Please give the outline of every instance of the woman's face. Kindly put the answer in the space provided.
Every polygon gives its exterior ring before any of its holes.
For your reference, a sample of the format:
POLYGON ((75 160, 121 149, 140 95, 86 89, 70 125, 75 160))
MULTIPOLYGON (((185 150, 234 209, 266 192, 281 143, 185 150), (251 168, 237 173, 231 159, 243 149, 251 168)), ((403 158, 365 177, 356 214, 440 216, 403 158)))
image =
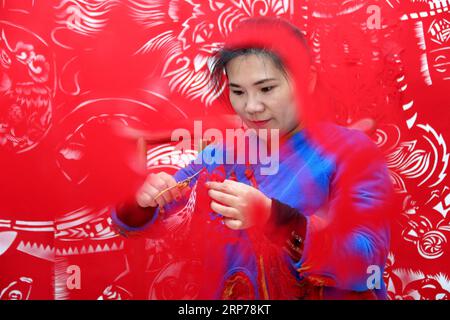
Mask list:
POLYGON ((230 100, 234 109, 249 128, 279 129, 281 135, 288 133, 298 125, 298 110, 295 99, 292 84, 283 71, 276 66, 270 57, 262 55, 250 54, 236 57, 227 63, 226 70, 229 82, 230 96, 230 100))

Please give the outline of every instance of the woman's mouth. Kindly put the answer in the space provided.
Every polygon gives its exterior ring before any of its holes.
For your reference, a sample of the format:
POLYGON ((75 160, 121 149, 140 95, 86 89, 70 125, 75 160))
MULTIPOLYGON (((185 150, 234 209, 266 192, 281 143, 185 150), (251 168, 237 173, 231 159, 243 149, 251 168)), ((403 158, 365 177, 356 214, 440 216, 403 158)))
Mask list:
POLYGON ((253 125, 257 127, 264 127, 269 123, 271 119, 266 119, 268 120, 259 120, 255 121, 249 120, 249 122, 253 125))

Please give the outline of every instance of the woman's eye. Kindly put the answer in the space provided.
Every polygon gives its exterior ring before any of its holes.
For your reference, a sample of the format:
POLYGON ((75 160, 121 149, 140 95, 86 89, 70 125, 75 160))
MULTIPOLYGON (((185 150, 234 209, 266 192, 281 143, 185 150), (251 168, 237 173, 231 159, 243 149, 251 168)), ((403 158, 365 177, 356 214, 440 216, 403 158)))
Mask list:
POLYGON ((269 92, 275 87, 273 86, 267 86, 269 87, 264 87, 260 90, 265 93, 267 92, 269 92))
POLYGON ((238 95, 242 95, 243 93, 243 91, 237 91, 233 90, 233 92, 232 90, 233 94, 238 95))

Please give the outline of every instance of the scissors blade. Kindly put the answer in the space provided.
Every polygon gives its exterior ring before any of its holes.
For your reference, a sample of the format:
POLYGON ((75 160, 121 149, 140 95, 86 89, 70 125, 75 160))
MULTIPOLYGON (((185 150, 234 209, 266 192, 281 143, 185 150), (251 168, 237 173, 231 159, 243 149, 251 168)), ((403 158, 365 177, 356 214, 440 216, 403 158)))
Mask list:
POLYGON ((203 171, 203 168, 201 169, 194 174, 190 176, 182 181, 183 182, 189 181, 189 183, 192 179, 203 171))

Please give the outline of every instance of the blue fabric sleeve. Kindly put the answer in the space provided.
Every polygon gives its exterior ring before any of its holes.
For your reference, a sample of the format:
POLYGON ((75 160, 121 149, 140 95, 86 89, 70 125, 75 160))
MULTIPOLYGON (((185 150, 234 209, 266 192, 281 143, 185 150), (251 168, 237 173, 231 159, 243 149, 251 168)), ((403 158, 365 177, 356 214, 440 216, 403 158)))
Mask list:
POLYGON ((379 285, 383 287, 382 275, 386 258, 388 253, 390 240, 390 217, 393 188, 384 158, 375 145, 364 133, 352 131, 352 135, 346 148, 342 149, 336 158, 336 171, 331 182, 331 192, 328 206, 319 214, 308 217, 308 225, 303 257, 300 265, 304 271, 304 276, 323 275, 333 280, 336 286, 346 290, 365 291, 372 288, 368 287, 368 279, 371 274, 368 270, 372 266, 378 267, 381 271, 379 285))

